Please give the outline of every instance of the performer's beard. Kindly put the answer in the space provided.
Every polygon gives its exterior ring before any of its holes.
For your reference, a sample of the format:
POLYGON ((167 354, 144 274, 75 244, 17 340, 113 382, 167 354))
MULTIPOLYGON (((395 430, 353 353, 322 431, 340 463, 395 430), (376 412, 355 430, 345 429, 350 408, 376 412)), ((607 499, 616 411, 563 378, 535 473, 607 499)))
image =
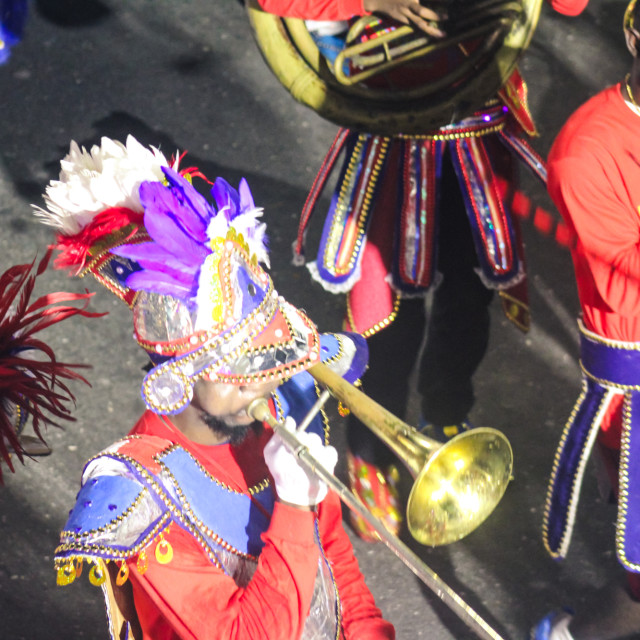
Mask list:
POLYGON ((200 418, 222 442, 226 442, 232 445, 238 445, 244 440, 250 431, 258 432, 262 426, 258 422, 254 422, 248 425, 230 426, 223 421, 202 410, 200 416, 200 418))

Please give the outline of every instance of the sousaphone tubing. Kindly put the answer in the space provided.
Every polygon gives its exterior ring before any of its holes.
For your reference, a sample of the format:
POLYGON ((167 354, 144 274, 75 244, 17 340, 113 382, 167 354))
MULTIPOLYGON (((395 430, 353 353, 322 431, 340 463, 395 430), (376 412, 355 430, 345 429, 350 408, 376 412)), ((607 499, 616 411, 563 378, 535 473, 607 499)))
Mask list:
POLYGON ((446 4, 449 17, 441 26, 448 35, 443 40, 436 39, 415 28, 375 16, 365 16, 351 22, 344 49, 334 63, 329 62, 320 52, 304 21, 293 18, 281 18, 263 11, 255 0, 247 0, 248 16, 258 45, 268 65, 280 81, 296 100, 316 111, 322 117, 341 126, 382 135, 419 135, 461 119, 481 107, 494 96, 514 70, 518 60, 529 44, 538 21, 542 0, 454 0, 446 4))

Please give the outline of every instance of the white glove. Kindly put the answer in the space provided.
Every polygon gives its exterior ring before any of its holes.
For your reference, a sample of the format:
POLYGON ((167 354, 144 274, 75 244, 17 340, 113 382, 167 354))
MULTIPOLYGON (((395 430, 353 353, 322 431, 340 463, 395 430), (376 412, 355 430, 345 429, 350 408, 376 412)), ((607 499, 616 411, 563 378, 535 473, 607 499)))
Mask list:
MULTIPOLYGON (((318 504, 326 497, 328 489, 326 483, 312 474, 308 474, 299 463, 298 458, 276 432, 265 446, 264 453, 265 461, 274 480, 276 491, 280 500, 299 506, 310 507, 318 504)), ((295 421, 291 418, 286 418, 284 428, 288 431, 296 434, 297 439, 326 470, 332 473, 337 462, 338 455, 336 449, 331 446, 324 446, 321 439, 317 434, 304 432, 297 433, 295 421)))

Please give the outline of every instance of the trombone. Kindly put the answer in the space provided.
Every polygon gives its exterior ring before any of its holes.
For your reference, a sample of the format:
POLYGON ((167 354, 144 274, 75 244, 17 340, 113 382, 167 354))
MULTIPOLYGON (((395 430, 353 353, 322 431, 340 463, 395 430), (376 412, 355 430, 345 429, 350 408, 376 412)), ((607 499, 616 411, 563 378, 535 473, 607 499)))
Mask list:
MULTIPOLYGON (((433 546, 447 544, 460 539, 475 529, 493 510, 501 498, 511 477, 513 459, 511 447, 505 436, 495 429, 480 428, 458 435, 445 444, 428 438, 400 420, 321 362, 307 370, 326 389, 297 429, 303 430, 332 394, 345 405, 398 455, 415 479, 407 505, 407 523, 412 536, 421 543, 433 546)), ((297 456, 304 468, 324 481, 350 509, 365 520, 374 530, 383 543, 481 638, 489 640, 504 640, 501 636, 407 546, 385 528, 349 488, 323 467, 298 440, 295 434, 288 431, 272 416, 267 401, 261 397, 250 404, 247 411, 254 419, 268 423, 297 456)))

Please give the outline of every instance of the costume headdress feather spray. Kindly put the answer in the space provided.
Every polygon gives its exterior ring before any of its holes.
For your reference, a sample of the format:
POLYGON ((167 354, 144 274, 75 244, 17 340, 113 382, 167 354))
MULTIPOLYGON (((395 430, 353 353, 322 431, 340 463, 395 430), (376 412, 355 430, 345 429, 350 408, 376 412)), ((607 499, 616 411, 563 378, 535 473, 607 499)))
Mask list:
MULTIPOLYGON (((41 428, 46 425, 60 426, 59 421, 73 421, 68 404, 76 401, 66 381, 88 381, 75 370, 86 365, 64 363, 57 359, 54 352, 37 334, 48 327, 76 315, 91 317, 103 315, 86 311, 86 306, 78 307, 62 303, 86 301, 94 294, 78 294, 62 292, 51 293, 31 301, 36 279, 45 271, 51 256, 50 249, 34 271, 35 262, 12 266, 0 275, 0 456, 12 472, 15 470, 11 456, 13 452, 21 463, 29 453, 21 441, 19 432, 27 417, 31 418, 34 433, 45 444, 41 428)), ((2 480, 2 470, 0 464, 0 483, 2 480)))
POLYGON ((125 144, 103 137, 100 146, 95 145, 88 151, 72 141, 68 155, 62 160, 59 180, 49 182, 44 197, 46 208, 35 207, 37 216, 45 223, 58 229, 55 247, 60 251, 55 260, 55 267, 72 271, 76 275, 81 274, 90 260, 98 257, 96 250, 103 243, 113 244, 132 237, 143 225, 143 209, 139 195, 139 186, 146 181, 163 181, 162 167, 170 166, 164 155, 156 148, 147 149, 130 135, 125 144))

